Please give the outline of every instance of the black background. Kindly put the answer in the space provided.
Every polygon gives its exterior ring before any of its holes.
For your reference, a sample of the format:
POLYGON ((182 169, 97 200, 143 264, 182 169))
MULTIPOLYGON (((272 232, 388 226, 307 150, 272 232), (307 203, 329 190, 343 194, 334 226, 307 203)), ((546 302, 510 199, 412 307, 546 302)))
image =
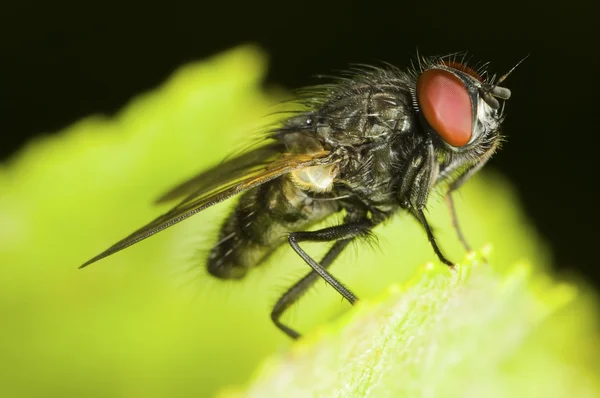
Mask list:
POLYGON ((530 57, 505 83, 514 93, 507 105, 508 118, 504 125, 509 141, 491 163, 514 182, 527 209, 543 236, 550 242, 560 268, 579 270, 586 278, 600 286, 600 276, 595 257, 599 224, 597 171, 599 66, 597 16, 594 3, 578 0, 557 3, 525 1, 514 2, 380 1, 238 2, 125 2, 25 1, 4 2, 0 9, 0 158, 7 159, 35 134, 50 134, 91 113, 113 113, 125 104, 130 98, 159 84, 183 63, 203 58, 242 43, 257 43, 271 55, 269 82, 292 88, 316 82, 313 76, 343 68, 352 62, 370 63, 384 60, 404 68, 419 48, 420 54, 439 54, 467 50, 477 60, 492 61, 492 70, 502 74, 528 53, 530 57))

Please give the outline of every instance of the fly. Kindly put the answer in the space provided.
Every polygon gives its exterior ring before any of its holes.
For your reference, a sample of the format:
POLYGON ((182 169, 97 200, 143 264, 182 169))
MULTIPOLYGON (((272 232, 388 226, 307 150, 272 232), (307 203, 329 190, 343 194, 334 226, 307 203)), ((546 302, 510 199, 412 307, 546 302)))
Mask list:
POLYGON ((298 110, 271 132, 263 145, 230 159, 200 174, 163 195, 158 201, 182 200, 176 206, 83 264, 81 268, 133 245, 209 207, 237 195, 241 196, 237 205, 221 225, 219 236, 206 261, 207 272, 218 278, 239 279, 261 264, 280 246, 286 243, 311 267, 310 271, 282 295, 271 312, 271 318, 277 327, 293 339, 301 335, 281 321, 282 316, 320 276, 352 305, 357 301, 357 296, 327 270, 350 242, 370 235, 373 229, 400 211, 407 211, 419 222, 439 260, 449 266, 453 266, 437 244, 424 212, 429 195, 435 186, 442 183, 446 188, 446 199, 456 232, 466 251, 470 249, 460 230, 451 194, 481 169, 499 147, 501 140, 500 126, 503 120, 504 101, 510 98, 510 90, 499 86, 513 69, 499 79, 487 78, 485 68, 474 69, 453 55, 444 57, 419 58, 418 66, 405 71, 392 66, 355 68, 330 83, 308 88, 298 93, 298 110), (330 250, 318 261, 303 250, 301 242, 331 242, 330 250), (343 213, 343 222, 339 225, 311 231, 314 225, 336 213, 343 213))

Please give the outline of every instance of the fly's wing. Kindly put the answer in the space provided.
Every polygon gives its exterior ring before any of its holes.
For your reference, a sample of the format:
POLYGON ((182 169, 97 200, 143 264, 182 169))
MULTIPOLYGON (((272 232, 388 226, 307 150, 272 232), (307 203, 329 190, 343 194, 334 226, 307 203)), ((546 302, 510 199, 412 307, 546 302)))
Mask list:
POLYGON ((232 182, 248 174, 251 169, 263 166, 267 163, 275 159, 284 152, 284 147, 282 143, 277 142, 266 145, 260 147, 223 162, 210 169, 203 172, 173 188, 158 198, 155 203, 162 203, 166 202, 189 195, 199 196, 218 187, 232 182))
POLYGON ((312 154, 280 154, 278 158, 270 162, 261 164, 253 163, 242 171, 230 165, 235 159, 225 163, 223 167, 230 173, 226 175, 221 174, 218 166, 210 171, 210 175, 221 175, 226 182, 216 186, 214 182, 199 185, 203 188, 192 193, 171 210, 142 227, 83 264, 81 268, 122 250, 147 238, 203 210, 240 193, 265 183, 295 170, 317 165, 329 164, 334 161, 327 150, 312 154))

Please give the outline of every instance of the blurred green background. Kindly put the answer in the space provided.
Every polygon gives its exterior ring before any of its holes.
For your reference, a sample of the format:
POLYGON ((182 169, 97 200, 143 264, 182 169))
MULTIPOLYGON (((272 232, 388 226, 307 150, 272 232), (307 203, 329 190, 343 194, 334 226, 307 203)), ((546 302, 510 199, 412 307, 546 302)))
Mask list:
MULTIPOLYGON (((292 342, 271 324, 268 313, 280 294, 308 270, 302 261, 285 248, 242 281, 220 281, 209 278, 203 268, 203 255, 215 239, 221 219, 233 202, 225 202, 125 251, 80 271, 77 266, 166 209, 153 207, 152 200, 177 183, 250 143, 257 130, 272 119, 263 117, 279 109, 274 105, 285 96, 283 90, 262 88, 266 64, 265 56, 255 47, 241 47, 209 60, 184 66, 158 88, 135 99, 113 117, 91 117, 74 124, 55 137, 36 140, 0 168, 0 318, 0 395, 4 397, 38 396, 139 397, 211 396, 223 387, 244 385, 264 358, 288 350, 292 342)), ((511 188, 500 176, 487 171, 468 184, 457 198, 460 217, 475 248, 493 241, 491 259, 500 273, 514 263, 530 260, 541 274, 552 263, 545 247, 519 208, 511 188)), ((362 298, 372 298, 389 285, 407 280, 419 266, 435 259, 422 231, 410 218, 401 215, 376 231, 380 237, 377 249, 359 245, 348 251, 332 270, 362 298)), ((321 282, 285 319, 306 334, 350 308, 321 282)), ((457 262, 465 256, 455 237, 441 197, 432 198, 431 220, 448 255, 457 262)), ((593 326, 595 314, 587 309, 579 312, 593 326)), ((324 252, 320 245, 308 245, 311 253, 324 252)))

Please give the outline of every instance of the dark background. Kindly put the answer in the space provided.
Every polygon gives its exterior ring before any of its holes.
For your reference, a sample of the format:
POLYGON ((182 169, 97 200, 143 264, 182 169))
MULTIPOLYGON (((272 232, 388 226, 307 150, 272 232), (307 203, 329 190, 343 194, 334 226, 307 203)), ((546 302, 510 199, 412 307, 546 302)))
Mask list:
POLYGON ((368 2, 333 1, 283 2, 163 2, 121 2, 25 1, 3 3, 0 10, 0 159, 7 159, 29 139, 38 134, 50 134, 91 113, 114 113, 136 94, 155 87, 183 63, 203 58, 242 43, 258 43, 271 56, 269 82, 293 88, 315 82, 314 75, 344 68, 350 62, 372 63, 381 60, 406 67, 418 48, 421 54, 439 54, 467 50, 478 60, 492 61, 492 70, 502 74, 528 53, 530 57, 505 83, 514 93, 507 105, 508 118, 504 126, 509 139, 503 149, 490 163, 513 180, 527 209, 543 236, 550 242, 561 268, 579 270, 586 278, 600 286, 600 271, 596 264, 598 219, 597 170, 599 69, 597 14, 593 2, 573 1, 561 2, 559 7, 543 1, 495 2, 402 1, 368 2))

